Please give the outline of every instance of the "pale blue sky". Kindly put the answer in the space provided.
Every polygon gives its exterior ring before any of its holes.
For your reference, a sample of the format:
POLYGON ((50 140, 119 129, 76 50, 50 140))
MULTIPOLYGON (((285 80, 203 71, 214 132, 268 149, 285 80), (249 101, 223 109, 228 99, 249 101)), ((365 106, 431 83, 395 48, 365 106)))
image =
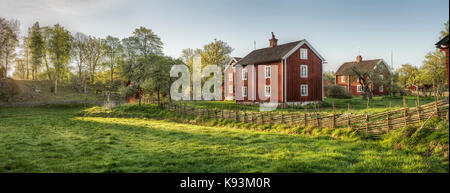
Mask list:
POLYGON ((110 35, 122 38, 130 36, 133 30, 139 26, 150 28, 161 37, 164 44, 164 54, 179 58, 182 48, 198 48, 216 38, 227 42, 234 49, 232 56, 244 56, 253 50, 255 40, 257 48, 268 47, 270 32, 274 32, 280 44, 305 38, 328 60, 324 70, 335 70, 344 62, 354 60, 359 48, 364 59, 384 58, 390 64, 391 49, 394 51, 394 64, 396 68, 405 62, 420 66, 426 53, 434 49, 434 43, 439 40, 439 34, 449 17, 449 0, 336 0, 296 1, 284 0, 280 1, 258 0, 149 0, 132 1, 116 0, 81 0, 77 1, 67 0, 44 0, 38 1, 28 0, 1 0, 0 17, 19 19, 22 24, 21 29, 23 34, 35 21, 40 21, 41 25, 61 24, 74 33, 79 32, 100 37, 110 35))

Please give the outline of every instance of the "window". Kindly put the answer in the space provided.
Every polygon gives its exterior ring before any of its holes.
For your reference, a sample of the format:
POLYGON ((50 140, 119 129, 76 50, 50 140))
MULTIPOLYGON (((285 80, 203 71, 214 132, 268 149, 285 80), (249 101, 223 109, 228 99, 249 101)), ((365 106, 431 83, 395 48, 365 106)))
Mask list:
POLYGON ((346 82, 347 77, 345 76, 341 76, 341 82, 344 82, 342 83, 346 82))
POLYGON ((380 79, 383 80, 384 78, 384 76, 383 75, 379 75, 380 79))
POLYGON ((308 85, 304 84, 302 84, 301 87, 301 96, 308 96, 308 85))
POLYGON ((247 97, 247 86, 243 86, 242 89, 242 95, 243 97, 247 97))
POLYGON ((380 86, 379 88, 379 92, 384 92, 384 90, 383 86, 380 86))
POLYGON ((308 76, 308 66, 306 65, 300 65, 300 77, 303 78, 307 78, 308 76))
POLYGON ((308 59, 308 50, 303 48, 301 48, 300 51, 300 59, 308 59))
POLYGON ((232 94, 233 92, 233 85, 229 85, 228 90, 229 94, 232 94))
POLYGON ((248 69, 243 69, 242 72, 242 78, 243 80, 247 80, 248 75, 247 70, 248 69))
POLYGON ((361 85, 357 85, 357 92, 362 92, 362 86, 361 85))
POLYGON ((271 96, 271 89, 270 85, 266 85, 265 88, 265 96, 271 96))
POLYGON ((229 81, 233 81, 233 74, 231 73, 229 73, 229 81))
POLYGON ((265 78, 270 78, 271 76, 271 66, 265 66, 265 78))

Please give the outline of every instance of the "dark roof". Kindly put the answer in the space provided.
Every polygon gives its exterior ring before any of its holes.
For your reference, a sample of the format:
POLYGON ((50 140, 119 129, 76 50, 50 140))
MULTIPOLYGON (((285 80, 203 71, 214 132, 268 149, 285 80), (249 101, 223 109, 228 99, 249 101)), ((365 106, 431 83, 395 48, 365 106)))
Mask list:
POLYGON ((242 59, 242 57, 233 57, 231 58, 235 60, 238 61, 242 59))
POLYGON ((242 65, 255 64, 269 62, 277 61, 281 61, 284 56, 291 50, 301 42, 302 40, 298 41, 297 41, 284 44, 276 46, 272 48, 269 47, 256 50, 253 51, 239 61, 237 64, 242 65))
POLYGON ((449 35, 448 35, 435 44, 438 48, 442 45, 448 45, 449 39, 449 35))
POLYGON ((358 63, 355 61, 343 63, 336 72, 336 75, 350 75, 352 71, 352 67, 355 66, 362 72, 366 72, 374 68, 378 62, 382 61, 382 59, 376 59, 372 60, 363 60, 358 63))

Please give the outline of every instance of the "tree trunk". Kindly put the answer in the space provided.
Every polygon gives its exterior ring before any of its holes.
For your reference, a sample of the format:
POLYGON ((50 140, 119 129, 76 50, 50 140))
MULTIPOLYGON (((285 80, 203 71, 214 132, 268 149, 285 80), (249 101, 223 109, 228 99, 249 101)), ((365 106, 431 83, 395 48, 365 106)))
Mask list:
POLYGON ((6 54, 5 52, 5 78, 7 78, 8 64, 8 57, 9 57, 7 52, 6 54))
POLYGON ((157 91, 157 95, 158 105, 160 105, 160 90, 158 89, 157 91))
POLYGON ((58 65, 56 65, 55 68, 55 81, 54 94, 57 94, 58 78, 58 65))
POLYGON ((141 98, 141 92, 140 85, 138 85, 138 92, 139 102, 139 106, 141 106, 141 100, 142 96, 141 98))

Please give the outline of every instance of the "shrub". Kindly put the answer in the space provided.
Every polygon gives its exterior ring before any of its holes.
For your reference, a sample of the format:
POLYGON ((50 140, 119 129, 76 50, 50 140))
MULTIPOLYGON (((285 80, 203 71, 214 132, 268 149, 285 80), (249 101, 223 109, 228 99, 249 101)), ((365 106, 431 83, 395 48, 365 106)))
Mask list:
POLYGON ((349 93, 345 87, 337 85, 332 85, 328 87, 327 92, 327 97, 334 98, 352 98, 351 94, 349 93))
POLYGON ((16 81, 12 79, 8 78, 4 79, 1 79, 0 82, 0 100, 8 102, 15 97, 21 94, 22 92, 16 81))

